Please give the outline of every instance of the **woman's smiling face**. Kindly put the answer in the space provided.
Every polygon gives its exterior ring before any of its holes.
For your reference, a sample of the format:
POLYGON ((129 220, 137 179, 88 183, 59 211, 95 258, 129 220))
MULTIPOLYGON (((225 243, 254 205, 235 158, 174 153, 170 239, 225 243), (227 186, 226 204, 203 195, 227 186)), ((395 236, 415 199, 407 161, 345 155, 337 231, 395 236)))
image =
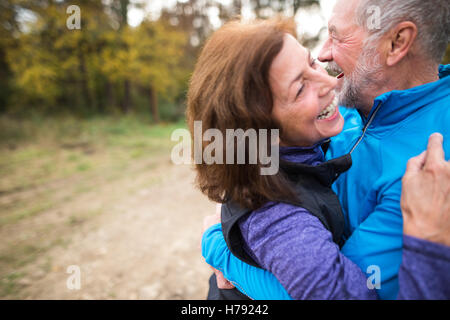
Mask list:
POLYGON ((334 89, 337 85, 336 78, 329 76, 326 71, 311 58, 309 52, 292 36, 286 33, 282 49, 273 61, 269 71, 269 81, 273 97, 273 103, 272 116, 280 123, 282 130, 280 141, 281 146, 311 146, 323 139, 334 136, 341 132, 344 122, 337 105, 337 100, 334 89))

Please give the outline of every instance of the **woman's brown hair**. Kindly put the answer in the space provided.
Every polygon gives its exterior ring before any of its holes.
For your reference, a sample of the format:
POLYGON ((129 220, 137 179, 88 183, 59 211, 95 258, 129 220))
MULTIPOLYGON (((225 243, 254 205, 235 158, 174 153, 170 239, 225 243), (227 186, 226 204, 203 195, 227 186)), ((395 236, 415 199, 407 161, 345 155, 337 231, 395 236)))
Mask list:
MULTIPOLYGON (((212 35, 203 48, 190 81, 187 105, 187 119, 191 134, 194 139, 194 121, 201 121, 203 132, 212 128, 218 129, 225 138, 226 129, 253 129, 257 132, 261 129, 279 129, 281 134, 281 127, 272 117, 273 99, 269 82, 269 71, 271 64, 282 48, 285 34, 289 33, 295 36, 295 25, 292 20, 278 18, 269 20, 258 20, 250 22, 230 21, 212 35)), ((197 175, 197 183, 201 191, 214 201, 222 203, 231 200, 246 208, 255 210, 268 201, 278 201, 292 199, 294 195, 289 183, 281 171, 274 175, 261 175, 261 163, 253 164, 207 164, 203 162, 196 165, 197 175)), ((246 155, 249 160, 249 148, 246 144, 246 155)), ((202 152, 208 144, 202 142, 202 152)), ((225 142, 222 156, 226 157, 225 142)))

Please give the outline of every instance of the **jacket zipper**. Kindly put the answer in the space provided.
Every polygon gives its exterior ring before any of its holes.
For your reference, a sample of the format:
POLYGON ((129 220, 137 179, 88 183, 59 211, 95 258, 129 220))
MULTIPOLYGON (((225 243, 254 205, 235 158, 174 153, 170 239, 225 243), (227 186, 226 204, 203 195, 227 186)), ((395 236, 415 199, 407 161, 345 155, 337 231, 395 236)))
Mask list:
POLYGON ((363 129, 361 136, 359 138, 350 151, 349 154, 351 154, 360 143, 364 137, 366 132, 368 128, 371 124, 381 106, 381 102, 380 100, 374 111, 369 118, 363 129))

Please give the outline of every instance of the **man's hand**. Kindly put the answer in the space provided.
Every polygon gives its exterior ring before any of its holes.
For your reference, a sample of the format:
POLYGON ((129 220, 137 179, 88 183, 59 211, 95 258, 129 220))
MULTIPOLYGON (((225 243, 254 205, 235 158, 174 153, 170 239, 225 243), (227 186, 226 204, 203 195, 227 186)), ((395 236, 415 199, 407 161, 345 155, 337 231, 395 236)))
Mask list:
MULTIPOLYGON (((216 209, 216 213, 213 215, 205 217, 203 221, 203 230, 202 234, 211 226, 221 222, 221 204, 217 204, 216 209)), ((219 289, 233 289, 234 287, 235 286, 224 277, 222 272, 216 269, 211 267, 213 270, 216 276, 217 285, 219 289)))
POLYGON ((402 188, 401 205, 404 221, 404 233, 408 235, 434 242, 450 246, 450 163, 445 160, 443 146, 442 148, 443 138, 441 134, 432 134, 429 139, 427 150, 420 155, 409 160, 407 165, 407 169, 402 181, 402 188))

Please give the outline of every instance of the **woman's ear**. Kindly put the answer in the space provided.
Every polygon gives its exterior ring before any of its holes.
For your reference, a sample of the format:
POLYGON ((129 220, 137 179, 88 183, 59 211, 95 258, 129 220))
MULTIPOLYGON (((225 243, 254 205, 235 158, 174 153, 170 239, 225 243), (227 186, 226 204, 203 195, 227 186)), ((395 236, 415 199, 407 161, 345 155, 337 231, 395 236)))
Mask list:
POLYGON ((406 56, 414 42, 417 36, 418 32, 417 27, 414 23, 409 21, 405 21, 400 23, 396 26, 388 40, 390 41, 388 51, 386 57, 386 64, 389 66, 393 66, 402 60, 406 56))

